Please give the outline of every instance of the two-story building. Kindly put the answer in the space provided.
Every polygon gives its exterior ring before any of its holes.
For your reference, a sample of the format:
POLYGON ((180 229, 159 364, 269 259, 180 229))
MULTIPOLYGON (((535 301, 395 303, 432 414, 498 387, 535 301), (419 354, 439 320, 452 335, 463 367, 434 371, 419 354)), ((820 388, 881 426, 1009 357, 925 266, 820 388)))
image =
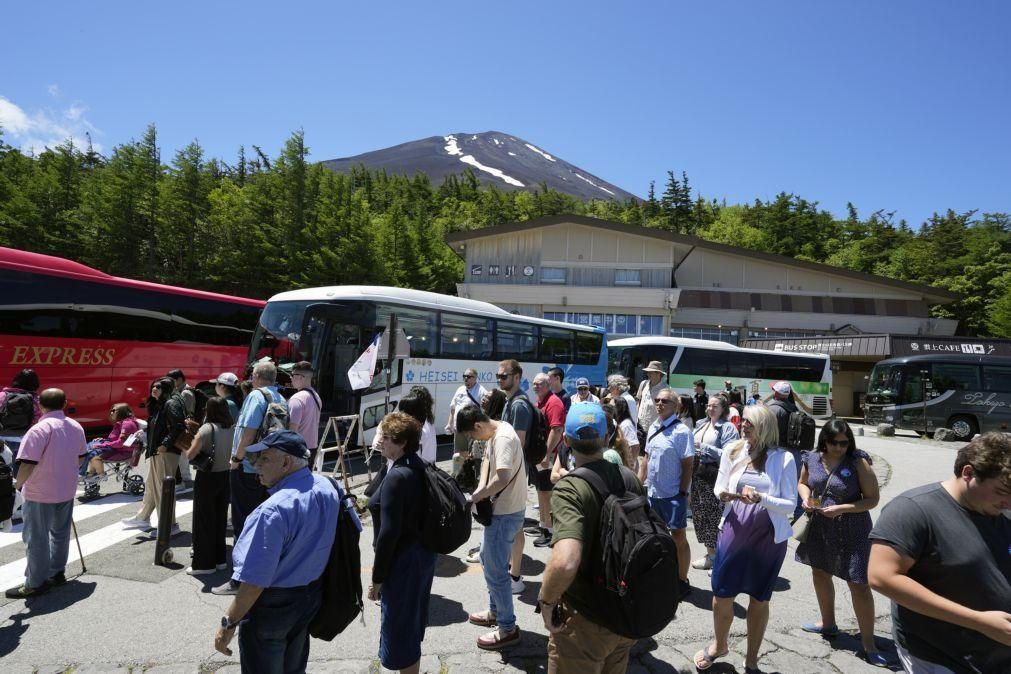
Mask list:
POLYGON ((449 234, 444 240, 465 262, 464 278, 457 288, 459 296, 486 301, 515 313, 606 327, 609 336, 662 335, 720 340, 737 344, 749 339, 768 337, 796 338, 860 333, 939 336, 954 335, 957 321, 930 317, 930 306, 955 301, 959 295, 942 289, 716 243, 661 230, 579 216, 557 216, 449 234))

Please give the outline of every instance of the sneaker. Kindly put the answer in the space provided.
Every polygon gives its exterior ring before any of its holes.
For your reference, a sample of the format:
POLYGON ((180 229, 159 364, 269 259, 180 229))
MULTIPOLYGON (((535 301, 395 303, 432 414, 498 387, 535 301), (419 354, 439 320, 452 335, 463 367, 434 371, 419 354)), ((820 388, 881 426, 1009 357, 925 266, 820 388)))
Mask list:
POLYGON ((46 585, 44 585, 38 588, 30 588, 25 585, 22 585, 17 587, 6 590, 5 594, 6 598, 13 599, 22 599, 43 594, 49 589, 46 585))
POLYGON ((481 545, 480 544, 468 550, 468 555, 480 553, 481 549, 481 545))
POLYGON ((692 568, 700 570, 707 570, 712 568, 714 561, 714 556, 707 554, 701 558, 694 560, 691 564, 692 568))
POLYGON ((521 594, 525 589, 525 584, 522 579, 511 579, 511 590, 512 594, 521 594))
POLYGON ((497 650, 518 644, 520 640, 520 630, 516 626, 512 631, 506 632, 500 629, 497 629, 482 636, 477 639, 477 646, 484 650, 497 650))
POLYGON ((222 562, 224 563, 217 564, 215 568, 218 571, 224 570, 228 568, 228 563, 226 562, 222 562))
POLYGON ((67 579, 64 572, 60 572, 49 578, 46 582, 51 587, 56 587, 61 586, 67 583, 67 579))
POLYGON ((237 595, 240 583, 230 580, 223 584, 212 588, 211 593, 215 595, 237 595))
POLYGON ((541 536, 534 540, 533 545, 536 547, 550 547, 552 544, 552 533, 546 529, 541 529, 541 536))
POLYGON ((150 522, 147 520, 141 519, 135 516, 121 520, 123 527, 127 529, 146 529, 150 528, 150 522))
MULTIPOLYGON (((175 536, 181 533, 181 529, 177 523, 171 526, 169 533, 170 538, 175 536)), ((158 537, 158 528, 150 528, 147 533, 150 538, 155 539, 158 537)))
POLYGON ((470 552, 465 558, 465 562, 475 564, 481 563, 480 551, 479 549, 475 552, 470 552))
POLYGON ((209 575, 215 573, 217 569, 195 569, 191 566, 192 567, 187 567, 186 572, 189 575, 194 576, 209 575))
POLYGON ((523 530, 526 535, 533 536, 539 536, 542 532, 541 526, 533 526, 527 527, 523 530))

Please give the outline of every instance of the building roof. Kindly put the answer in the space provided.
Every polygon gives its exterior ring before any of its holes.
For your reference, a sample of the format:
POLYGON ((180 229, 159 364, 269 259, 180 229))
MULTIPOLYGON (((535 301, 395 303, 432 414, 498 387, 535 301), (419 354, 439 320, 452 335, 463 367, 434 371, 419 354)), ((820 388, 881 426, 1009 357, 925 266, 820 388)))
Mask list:
POLYGON ((961 299, 960 294, 925 284, 912 283, 820 263, 804 261, 784 256, 704 240, 700 238, 652 228, 578 215, 566 215, 545 217, 521 222, 515 222, 472 230, 456 231, 445 236, 444 241, 462 258, 458 247, 453 245, 475 239, 513 233, 568 223, 589 226, 625 234, 646 237, 692 247, 763 260, 772 263, 789 265, 799 268, 897 288, 918 293, 931 303, 942 304, 961 299))

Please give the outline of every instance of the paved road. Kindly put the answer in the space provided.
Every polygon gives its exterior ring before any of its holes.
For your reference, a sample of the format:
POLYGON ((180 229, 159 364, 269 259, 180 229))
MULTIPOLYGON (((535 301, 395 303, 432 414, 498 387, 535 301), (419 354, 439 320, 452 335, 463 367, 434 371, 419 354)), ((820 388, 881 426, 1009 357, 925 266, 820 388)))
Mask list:
MULTIPOLYGON (((81 575, 74 544, 68 576, 77 576, 65 587, 29 602, 0 599, 0 657, 4 674, 27 672, 239 672, 237 656, 229 659, 213 651, 213 633, 230 599, 209 594, 210 587, 225 580, 225 573, 195 578, 186 575, 182 564, 169 569, 152 565, 154 542, 119 528, 118 520, 135 513, 137 498, 115 494, 74 509, 88 572, 81 575)), ((504 654, 480 652, 473 643, 482 630, 466 623, 467 612, 485 609, 486 593, 480 567, 462 562, 463 554, 439 558, 431 603, 431 620, 423 650, 423 672, 543 671, 547 641, 539 617, 533 613, 542 572, 550 551, 528 545, 523 569, 527 588, 518 598, 517 613, 524 636, 522 644, 504 654)), ((860 641, 849 633, 831 642, 800 632, 798 625, 818 618, 808 567, 796 563, 789 552, 771 607, 771 617, 761 662, 764 671, 791 674, 878 672, 852 655, 860 641)), ((957 445, 905 437, 880 439, 869 428, 857 444, 874 456, 884 503, 902 490, 949 475, 957 445)), ((679 610, 676 621, 653 639, 639 641, 629 672, 695 672, 690 658, 712 635, 709 591, 701 588, 679 610)), ((363 623, 357 622, 331 643, 312 641, 310 672, 378 672, 378 607, 368 603, 363 623)), ((16 533, 0 533, 0 579, 6 588, 19 582, 24 569, 24 549, 16 533)), ((731 634, 736 654, 709 671, 724 673, 742 671, 745 603, 740 601, 731 634)), ((892 652, 888 603, 876 597, 877 637, 883 651, 892 652)), ((856 630, 845 583, 836 582, 838 622, 843 629, 856 630)), ((185 533, 190 530, 192 501, 184 494, 180 499, 180 524, 185 533)), ((177 560, 188 561, 189 533, 173 539, 177 560)), ((372 564, 371 531, 368 527, 362 536, 362 564, 372 564)), ((692 570, 692 583, 705 589, 708 579, 704 572, 692 570)), ((481 530, 475 526, 470 544, 478 542, 481 530)), ((701 549, 693 544, 693 558, 701 549)))

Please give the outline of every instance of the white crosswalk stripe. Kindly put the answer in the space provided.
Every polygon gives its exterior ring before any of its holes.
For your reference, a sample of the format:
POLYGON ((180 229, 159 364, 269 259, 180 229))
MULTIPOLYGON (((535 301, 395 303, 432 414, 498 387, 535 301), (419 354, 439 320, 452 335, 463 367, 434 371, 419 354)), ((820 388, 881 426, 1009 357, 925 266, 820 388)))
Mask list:
MULTIPOLYGON (((85 504, 75 502, 73 516, 74 522, 79 523, 90 518, 121 507, 125 504, 139 502, 143 497, 122 493, 117 493, 85 504)), ((24 525, 18 520, 11 529, 0 532, 0 549, 13 544, 22 542, 21 533, 24 525)))
MULTIPOLYGON (((124 529, 120 522, 110 525, 89 533, 80 537, 81 550, 86 557, 125 540, 135 537, 141 533, 138 529, 124 529)), ((16 587, 24 582, 27 560, 23 557, 13 562, 0 566, 0 588, 16 587)), ((177 518, 193 512, 193 500, 177 501, 175 510, 177 518)), ((68 564, 77 561, 79 558, 77 546, 71 533, 70 550, 68 564)), ((79 521, 76 515, 77 507, 75 507, 75 521, 79 521)))

